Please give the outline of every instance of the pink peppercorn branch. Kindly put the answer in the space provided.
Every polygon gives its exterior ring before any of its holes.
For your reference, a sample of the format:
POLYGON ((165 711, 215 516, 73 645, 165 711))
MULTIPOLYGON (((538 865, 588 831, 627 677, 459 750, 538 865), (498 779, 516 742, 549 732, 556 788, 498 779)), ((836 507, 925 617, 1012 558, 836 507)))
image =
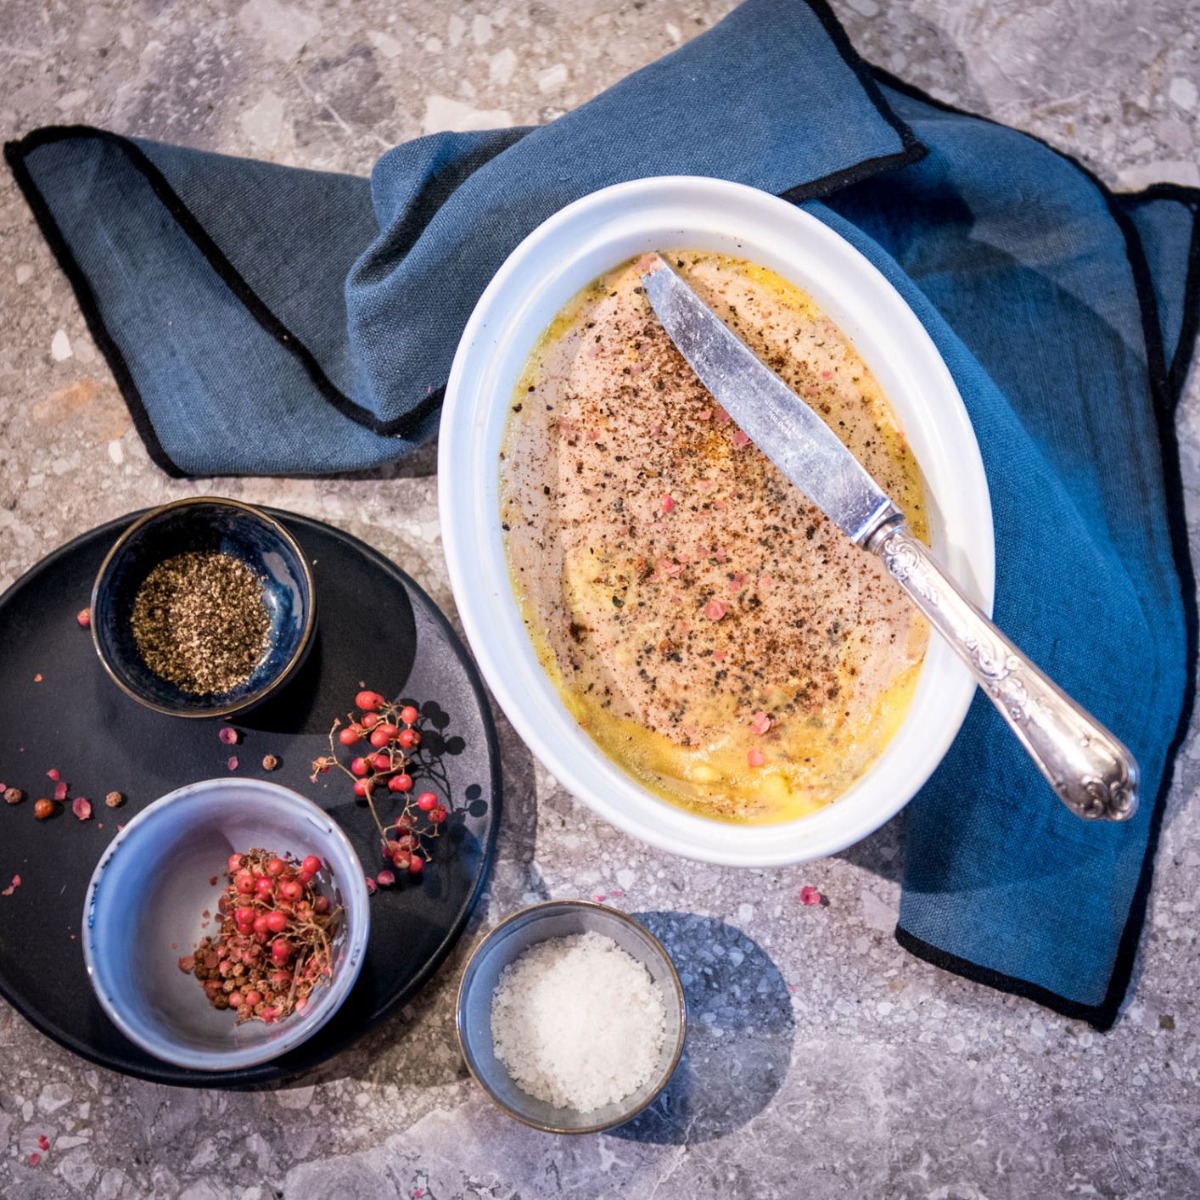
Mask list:
MULTIPOLYGON (((440 766, 428 758, 416 759, 424 735, 420 712, 413 704, 397 704, 366 688, 356 693, 354 710, 348 713, 346 723, 335 717, 329 733, 329 754, 314 760, 311 780, 335 766, 353 781, 353 794, 366 801, 379 834, 382 856, 398 870, 415 876, 423 870, 429 853, 421 839, 438 837, 449 812, 434 791, 415 791, 415 779, 428 776, 441 785, 448 796, 448 782, 440 766), (401 809, 386 825, 381 818, 377 803, 385 794, 394 803, 399 801, 401 809), (338 757, 338 747, 355 753, 347 764, 338 757)), ((395 879, 385 879, 391 872, 381 872, 379 882, 387 886, 395 879)))

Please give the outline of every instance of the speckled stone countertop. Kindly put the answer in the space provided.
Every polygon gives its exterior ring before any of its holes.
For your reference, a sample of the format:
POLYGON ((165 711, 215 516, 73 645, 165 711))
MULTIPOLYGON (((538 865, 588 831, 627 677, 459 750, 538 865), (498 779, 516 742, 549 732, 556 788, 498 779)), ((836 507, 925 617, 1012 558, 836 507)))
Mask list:
MULTIPOLYGON (((943 1200, 1200 1196, 1200 955, 1196 935, 1200 810, 1189 802, 1200 778, 1200 741, 1193 730, 1179 760, 1131 1002, 1109 1035, 941 972, 906 955, 893 940, 904 824, 897 820, 848 853, 802 867, 753 873, 694 866, 645 848, 596 819, 540 769, 501 719, 507 803, 490 890, 463 941, 417 1001, 312 1076, 285 1088, 249 1093, 177 1090, 106 1073, 60 1049, 0 1002, 0 1197, 411 1198, 586 1196, 915 1197, 943 1200), (483 929, 525 901, 602 894, 662 932, 685 975, 692 1015, 686 1082, 670 1111, 613 1134, 560 1140, 509 1122, 468 1079, 455 1048, 451 1003, 465 956, 483 929), (829 905, 803 907, 800 886, 818 886, 829 905)), ((4 0, 0 5, 0 133, 11 138, 41 124, 79 122, 283 163, 366 173, 382 150, 425 131, 548 121, 716 21, 729 0, 517 0, 444 5, 435 0, 4 0)), ((11 178, 0 180, 0 588, 65 540, 127 510, 207 491, 309 513, 365 538, 408 570, 447 611, 453 611, 439 540, 432 453, 391 472, 324 480, 169 481, 148 461, 112 379, 11 178)), ((1081 158, 1112 186, 1139 187, 1158 178, 1200 184, 1200 32, 1191 0, 1005 0, 969 5, 946 0, 834 0, 853 42, 865 56, 942 98, 1028 130, 1081 158)), ((1200 379, 1193 377, 1178 420, 1194 532, 1200 470, 1200 379)))

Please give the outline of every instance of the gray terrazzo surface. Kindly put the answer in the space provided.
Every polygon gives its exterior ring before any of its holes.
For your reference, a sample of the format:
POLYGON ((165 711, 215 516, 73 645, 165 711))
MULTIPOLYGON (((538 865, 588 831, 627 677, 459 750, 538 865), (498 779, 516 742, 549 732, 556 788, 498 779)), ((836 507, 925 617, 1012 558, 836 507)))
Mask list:
MULTIPOLYGON (((891 1197, 968 1200, 1038 1197, 1186 1197, 1200 1194, 1200 953, 1196 938, 1200 816, 1191 800, 1200 778, 1200 740, 1192 732, 1179 759, 1135 985, 1123 1019, 1109 1035, 943 973, 908 956, 892 941, 904 828, 898 820, 846 855, 792 869, 749 873, 690 865, 644 847, 602 823, 555 784, 501 722, 508 796, 495 875, 466 938, 416 1002, 313 1075, 287 1088, 249 1093, 169 1089, 104 1072, 58 1048, 0 1001, 0 1197, 411 1198, 586 1196, 891 1197), (530 899, 602 895, 660 932, 685 976, 694 1024, 686 1061, 665 1102, 616 1134, 559 1140, 516 1125, 494 1110, 466 1075, 454 1044, 452 998, 466 953, 485 927, 530 899), (803 907, 799 889, 818 886, 829 905, 803 907)), ((0 0, 0 134, 12 138, 40 124, 78 122, 296 165, 364 173, 392 143, 432 130, 548 121, 714 22, 731 7, 725 0, 518 0, 445 6, 434 0, 225 0, 221 2, 0 0)), ((66 539, 133 508, 209 491, 308 513, 363 537, 406 568, 448 612, 453 610, 439 543, 432 456, 367 478, 171 482, 149 463, 114 384, 10 177, 2 175, 0 197, 0 588, 66 539)), ((836 0, 835 9, 861 53, 937 96, 1023 128, 1078 156, 1114 187, 1139 187, 1158 178, 1200 185, 1200 27, 1190 0, 1004 0, 966 6, 950 0, 836 0)), ((1200 470, 1200 378, 1193 375, 1178 421, 1194 533, 1200 470)))

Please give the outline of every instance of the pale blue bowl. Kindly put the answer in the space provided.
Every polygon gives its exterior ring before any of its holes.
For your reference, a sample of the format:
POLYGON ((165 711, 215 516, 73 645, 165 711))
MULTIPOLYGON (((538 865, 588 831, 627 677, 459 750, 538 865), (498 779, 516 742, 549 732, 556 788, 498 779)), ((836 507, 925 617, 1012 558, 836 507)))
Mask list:
POLYGON ((102 1009, 127 1038, 155 1057, 178 1066, 203 1071, 231 1071, 269 1061, 299 1046, 333 1016, 357 980, 365 955, 371 919, 362 863, 339 825, 305 797, 268 781, 223 778, 190 784, 160 798, 132 819, 110 844, 95 869, 86 896, 82 926, 85 964, 102 1009), (191 953, 204 935, 217 932, 215 920, 204 929, 204 910, 216 915, 229 855, 253 848, 319 857, 326 866, 318 877, 319 889, 345 910, 332 944, 334 964, 331 982, 313 989, 306 1009, 272 1024, 252 1020, 238 1026, 233 1012, 213 1009, 195 977, 179 970, 178 959, 191 953))
POLYGON ((157 712, 186 717, 222 717, 248 709, 273 694, 299 670, 310 647, 316 619, 316 601, 311 570, 297 542, 281 524, 262 511, 237 501, 213 497, 194 497, 173 502, 142 515, 128 527, 109 552, 99 570, 91 597, 91 630, 96 650, 107 673, 127 695, 157 712), (130 622, 135 598, 148 573, 163 560, 190 551, 217 551, 241 559, 264 580, 264 599, 271 622, 268 649, 247 680, 226 693, 202 696, 187 693, 149 669, 139 651, 130 622))

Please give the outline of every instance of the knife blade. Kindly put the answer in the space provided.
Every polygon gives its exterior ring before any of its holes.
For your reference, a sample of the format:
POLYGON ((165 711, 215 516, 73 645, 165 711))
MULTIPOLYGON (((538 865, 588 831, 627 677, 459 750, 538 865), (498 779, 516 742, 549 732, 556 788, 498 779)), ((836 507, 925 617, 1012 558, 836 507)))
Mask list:
POLYGON ((647 297, 671 339, 702 382, 768 458, 856 543, 862 545, 882 523, 899 519, 902 513, 814 410, 759 359, 659 254, 638 263, 647 297))
POLYGON ((1139 771, 1133 756, 1119 740, 1047 677, 982 613, 906 527, 903 514, 818 414, 763 363, 657 252, 640 258, 637 267, 646 295, 664 329, 706 388, 777 468, 857 544, 878 556, 886 569, 967 665, 1061 800, 1079 817, 1125 821, 1137 810, 1139 771))

